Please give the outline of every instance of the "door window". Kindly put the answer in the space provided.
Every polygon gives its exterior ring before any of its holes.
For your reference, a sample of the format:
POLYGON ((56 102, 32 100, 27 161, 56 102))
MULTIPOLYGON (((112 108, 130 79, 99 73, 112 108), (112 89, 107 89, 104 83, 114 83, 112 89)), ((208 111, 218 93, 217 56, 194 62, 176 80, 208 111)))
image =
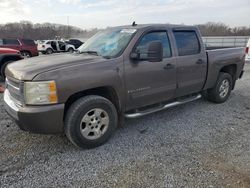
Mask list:
POLYGON ((159 41, 162 43, 163 49, 163 58, 167 58, 172 56, 170 44, 168 36, 166 32, 164 31, 160 31, 158 32, 151 32, 144 35, 141 39, 136 48, 136 52, 139 53, 141 58, 146 59, 148 58, 148 48, 150 43, 152 42, 159 41))
POLYGON ((16 39, 3 39, 3 43, 6 45, 20 45, 18 40, 16 39))
POLYGON ((195 31, 174 31, 174 35, 176 42, 178 51, 178 55, 181 56, 191 55, 195 54, 199 54, 200 52, 200 44, 197 36, 195 31))
POLYGON ((34 40, 27 39, 23 39, 22 41, 24 44, 34 46, 35 44, 34 40))

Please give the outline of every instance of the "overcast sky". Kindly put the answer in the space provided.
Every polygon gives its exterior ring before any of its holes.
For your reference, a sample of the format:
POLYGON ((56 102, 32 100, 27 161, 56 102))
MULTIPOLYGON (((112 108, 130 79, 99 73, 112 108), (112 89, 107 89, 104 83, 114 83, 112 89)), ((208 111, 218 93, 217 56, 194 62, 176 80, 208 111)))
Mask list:
POLYGON ((67 24, 67 17, 69 17, 69 23, 72 25, 87 29, 96 27, 100 28, 104 28, 108 26, 114 26, 118 25, 131 24, 134 20, 138 23, 151 23, 194 24, 205 23, 210 21, 215 22, 222 22, 232 26, 250 26, 250 0, 0 0, 0 23, 13 22, 24 20, 28 20, 37 23, 49 22, 67 24))

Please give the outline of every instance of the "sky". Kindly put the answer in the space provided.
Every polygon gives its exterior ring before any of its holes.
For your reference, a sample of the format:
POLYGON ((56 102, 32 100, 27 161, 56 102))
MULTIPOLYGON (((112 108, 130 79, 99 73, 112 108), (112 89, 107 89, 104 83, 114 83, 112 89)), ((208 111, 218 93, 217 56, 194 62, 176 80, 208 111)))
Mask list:
POLYGON ((34 23, 42 23, 47 22, 63 24, 69 24, 83 29, 100 28, 104 28, 108 26, 112 26, 132 24, 133 21, 139 24, 152 23, 160 23, 183 24, 189 25, 206 23, 207 22, 222 22, 232 27, 237 26, 250 26, 250 0, 0 0, 0 23, 15 22, 26 20, 31 21, 34 23))

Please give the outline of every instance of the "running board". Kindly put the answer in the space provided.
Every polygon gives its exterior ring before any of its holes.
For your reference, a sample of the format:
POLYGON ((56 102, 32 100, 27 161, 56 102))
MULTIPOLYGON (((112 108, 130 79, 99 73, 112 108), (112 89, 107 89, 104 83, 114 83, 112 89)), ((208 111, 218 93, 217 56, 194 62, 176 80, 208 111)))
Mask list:
POLYGON ((143 111, 140 112, 138 111, 134 113, 126 114, 125 115, 126 118, 136 118, 149 114, 160 111, 166 109, 176 106, 190 102, 200 99, 202 97, 201 94, 198 94, 198 95, 187 98, 183 100, 177 101, 171 103, 165 104, 165 105, 161 107, 157 107, 152 109, 150 109, 143 111))

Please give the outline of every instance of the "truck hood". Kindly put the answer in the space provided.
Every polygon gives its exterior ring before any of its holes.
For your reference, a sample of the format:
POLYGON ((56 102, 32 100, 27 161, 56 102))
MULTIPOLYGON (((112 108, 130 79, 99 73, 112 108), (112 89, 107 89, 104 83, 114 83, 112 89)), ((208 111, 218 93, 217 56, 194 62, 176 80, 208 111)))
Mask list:
POLYGON ((21 60, 17 62, 11 63, 8 65, 5 71, 7 76, 20 80, 31 80, 37 75, 44 72, 69 66, 72 66, 80 64, 86 64, 99 62, 104 60, 101 56, 97 56, 84 54, 53 54, 55 55, 42 56, 21 60))

